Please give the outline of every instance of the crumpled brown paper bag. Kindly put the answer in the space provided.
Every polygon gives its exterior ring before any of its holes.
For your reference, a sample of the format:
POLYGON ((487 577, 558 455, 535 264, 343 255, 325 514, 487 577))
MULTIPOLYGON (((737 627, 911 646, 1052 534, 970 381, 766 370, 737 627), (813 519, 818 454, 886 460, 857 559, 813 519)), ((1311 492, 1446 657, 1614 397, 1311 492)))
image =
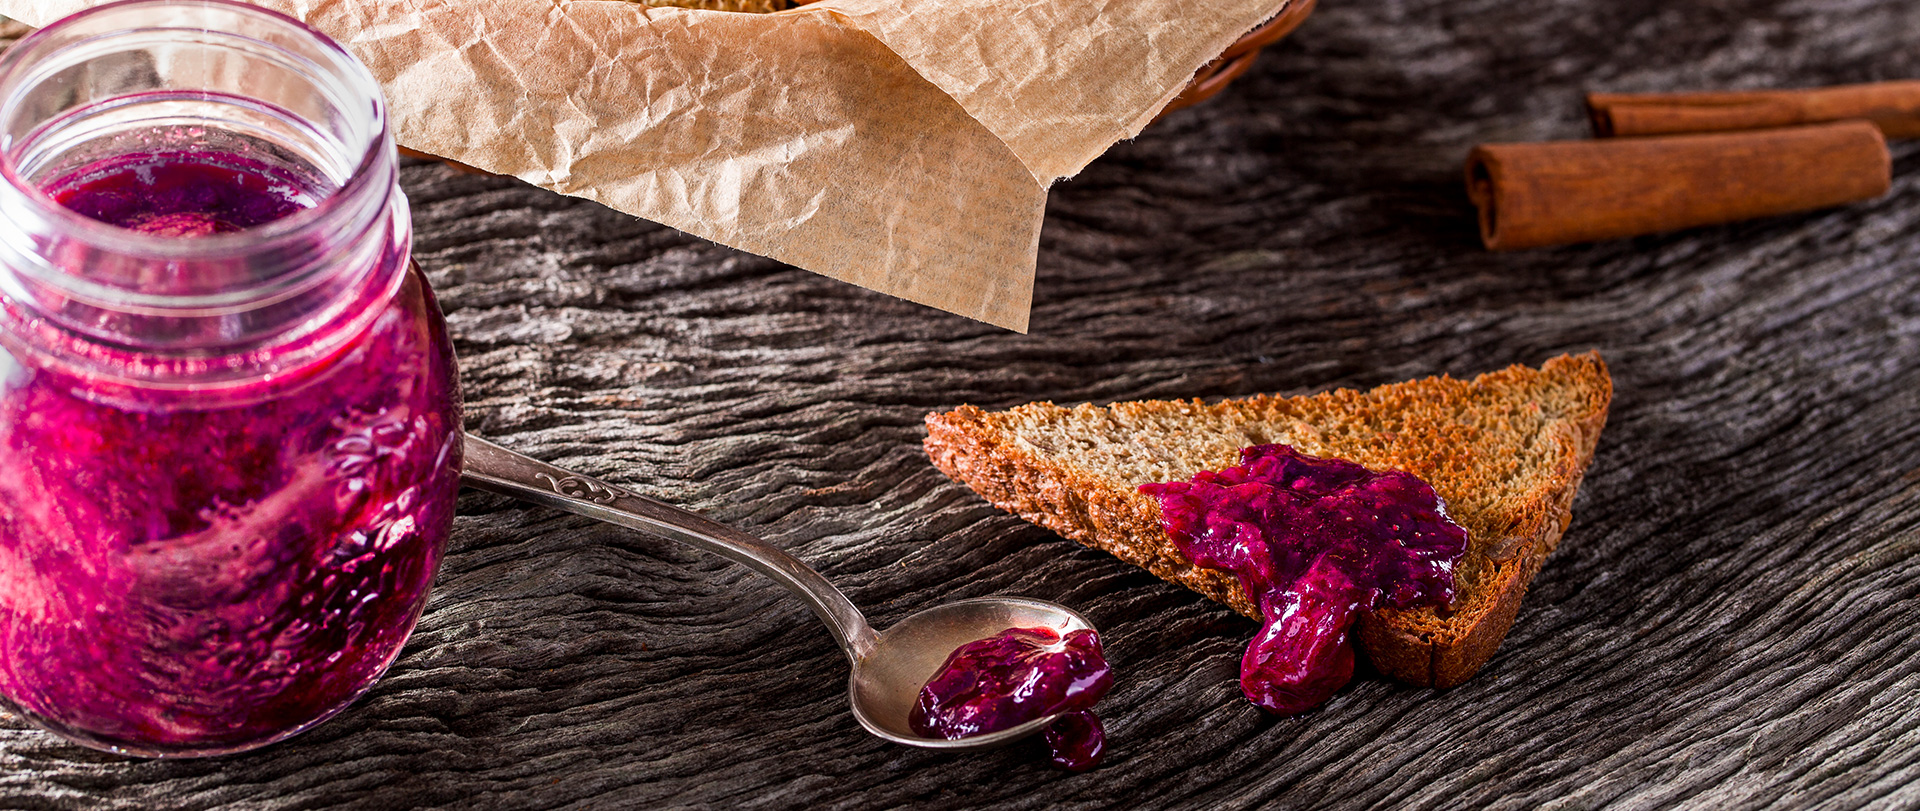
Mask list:
MULTIPOLYGON (((1137 134, 1198 69, 1243 33, 1279 12, 1289 0, 829 0, 770 15, 646 7, 617 0, 256 0, 257 4, 298 17, 342 42, 369 66, 385 88, 399 144, 565 193, 858 285, 1019 331, 1026 329, 1046 187, 1077 172, 1115 142, 1137 134)), ((37 26, 95 4, 89 0, 0 0, 0 13, 37 26)))

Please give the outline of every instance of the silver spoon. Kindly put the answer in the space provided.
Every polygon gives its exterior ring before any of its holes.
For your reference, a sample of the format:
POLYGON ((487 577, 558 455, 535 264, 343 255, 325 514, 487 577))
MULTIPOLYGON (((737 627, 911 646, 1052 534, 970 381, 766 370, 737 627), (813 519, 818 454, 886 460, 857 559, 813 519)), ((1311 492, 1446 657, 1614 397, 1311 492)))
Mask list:
POLYGON ((876 632, 843 593, 796 557, 744 532, 690 512, 521 455, 469 434, 464 439, 463 484, 682 542, 722 556, 767 575, 807 602, 825 623, 852 664, 848 693, 854 717, 873 735, 901 744, 935 749, 964 750, 997 747, 1041 731, 1059 716, 1051 715, 1004 730, 953 740, 920 736, 907 722, 920 690, 957 647, 1015 628, 1050 627, 1062 635, 1093 626, 1076 612, 1051 602, 1000 596, 962 600, 913 613, 884 632, 876 632))

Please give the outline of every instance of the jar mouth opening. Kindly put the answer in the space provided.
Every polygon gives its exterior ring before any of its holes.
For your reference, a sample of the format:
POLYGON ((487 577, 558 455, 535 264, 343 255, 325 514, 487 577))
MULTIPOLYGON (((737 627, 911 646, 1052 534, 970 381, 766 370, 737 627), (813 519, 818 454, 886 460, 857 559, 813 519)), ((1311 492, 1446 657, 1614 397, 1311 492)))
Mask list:
MULTIPOLYGON (((295 246, 314 230, 369 217, 368 197, 382 195, 393 179, 387 112, 378 83, 364 65, 330 37, 293 17, 233 0, 120 0, 76 13, 27 35, 0 56, 0 194, 13 197, 67 237, 99 250, 132 259, 160 261, 244 261, 245 257, 295 246), (23 114, 20 89, 51 78, 64 66, 61 58, 131 32, 147 36, 164 34, 204 45, 247 47, 257 53, 272 52, 281 66, 333 82, 353 97, 336 100, 344 104, 363 102, 368 106, 341 111, 366 118, 341 145, 339 185, 310 205, 278 219, 238 231, 183 238, 143 232, 101 221, 63 206, 39 186, 22 165, 23 147, 76 113, 89 113, 115 103, 113 99, 75 106, 38 124, 24 137, 15 137, 9 126, 23 114), (289 52, 255 36, 192 22, 196 17, 243 18, 281 30, 273 33, 299 37, 311 56, 289 52), (106 23, 118 14, 163 10, 175 19, 157 24, 145 20, 126 27, 106 23), (76 40, 70 32, 91 23, 101 28, 76 40)), ((59 267, 28 265, 19 269, 84 297, 166 309, 230 306, 251 296, 237 289, 213 294, 156 294, 63 272, 59 267)), ((289 268, 283 273, 257 278, 252 287, 282 287, 287 275, 298 275, 303 268, 289 268)))
MULTIPOLYGON (((264 244, 282 240, 338 215, 334 212, 345 207, 357 191, 375 182, 372 177, 383 144, 377 136, 365 149, 347 182, 309 207, 303 208, 279 219, 239 231, 199 236, 189 239, 146 233, 97 220, 64 207, 32 182, 21 176, 16 158, 0 140, 0 178, 31 201, 44 216, 55 221, 70 234, 83 235, 89 243, 118 254, 159 259, 210 259, 258 252, 264 244)), ((0 104, 0 118, 8 111, 0 104)), ((130 2, 146 2, 150 0, 124 0, 130 2)))

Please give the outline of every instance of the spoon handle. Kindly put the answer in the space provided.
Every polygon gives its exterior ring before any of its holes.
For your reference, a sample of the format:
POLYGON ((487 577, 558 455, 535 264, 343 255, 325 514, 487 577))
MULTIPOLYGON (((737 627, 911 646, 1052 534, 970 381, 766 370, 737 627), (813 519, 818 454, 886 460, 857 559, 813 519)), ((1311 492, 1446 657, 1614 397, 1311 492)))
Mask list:
POLYGON ((469 434, 464 436, 463 484, 685 543, 719 555, 767 575, 806 601, 829 627, 837 643, 855 664, 872 652, 877 636, 860 611, 829 581, 794 556, 751 535, 703 516, 535 460, 469 434))

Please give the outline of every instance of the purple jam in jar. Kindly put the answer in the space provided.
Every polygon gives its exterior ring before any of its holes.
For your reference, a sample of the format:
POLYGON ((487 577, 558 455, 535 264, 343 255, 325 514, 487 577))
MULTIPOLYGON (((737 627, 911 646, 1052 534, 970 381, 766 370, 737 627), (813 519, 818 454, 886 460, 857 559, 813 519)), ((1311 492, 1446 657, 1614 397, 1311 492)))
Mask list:
POLYGON ((121 0, 52 22, 0 53, 0 705, 67 739, 111 752, 156 757, 206 756, 250 749, 296 734, 348 706, 396 659, 421 612, 450 531, 461 463, 461 404, 446 326, 423 277, 410 263, 411 226, 379 84, 345 49, 293 18, 233 0, 121 0))
POLYGON ((138 232, 174 237, 201 236, 230 233, 269 223, 313 205, 315 192, 302 177, 285 169, 235 155, 210 152, 123 155, 98 163, 43 187, 58 204, 89 218, 138 232))
MULTIPOLYGON (((250 747, 294 733, 341 709, 372 684, 398 654, 423 606, 451 525, 458 482, 460 413, 452 352, 436 305, 418 271, 396 266, 372 269, 390 279, 367 292, 369 313, 353 316, 325 352, 281 366, 278 355, 312 349, 312 342, 265 348, 256 362, 275 370, 259 379, 217 387, 145 387, 95 379, 87 372, 0 351, 0 524, 0 693, 41 725, 87 743, 140 754, 192 754, 250 747)), ((325 190, 301 187, 294 176, 232 154, 128 155, 53 182, 43 190, 56 201, 110 224, 175 237, 246 229, 292 214, 325 190)), ((94 347, 87 369, 113 368, 117 358, 94 347)))
POLYGON ((1283 444, 1243 448, 1239 467, 1196 473, 1191 482, 1147 483, 1138 488, 1161 503, 1163 527, 1179 549, 1198 565, 1231 573, 1261 609, 1266 621, 1242 660, 1242 690, 1254 704, 1277 714, 1297 714, 1322 704, 1351 678, 1355 658, 1347 633, 1359 613, 1385 607, 1443 606, 1453 599, 1455 569, 1467 548, 1467 533, 1447 516, 1443 502, 1425 481, 1402 471, 1375 472, 1350 461, 1309 456, 1283 444))
POLYGON ((921 691, 908 721, 917 734, 951 740, 1008 729, 1050 715, 1061 715, 1045 729, 1044 739, 1052 750, 1052 764, 1070 771, 1084 771, 1097 766, 1104 749, 1104 731, 1091 707, 1112 688, 1112 676, 1096 632, 1084 628, 1062 636, 1050 627, 1009 629, 996 636, 969 643, 954 651, 921 691))

